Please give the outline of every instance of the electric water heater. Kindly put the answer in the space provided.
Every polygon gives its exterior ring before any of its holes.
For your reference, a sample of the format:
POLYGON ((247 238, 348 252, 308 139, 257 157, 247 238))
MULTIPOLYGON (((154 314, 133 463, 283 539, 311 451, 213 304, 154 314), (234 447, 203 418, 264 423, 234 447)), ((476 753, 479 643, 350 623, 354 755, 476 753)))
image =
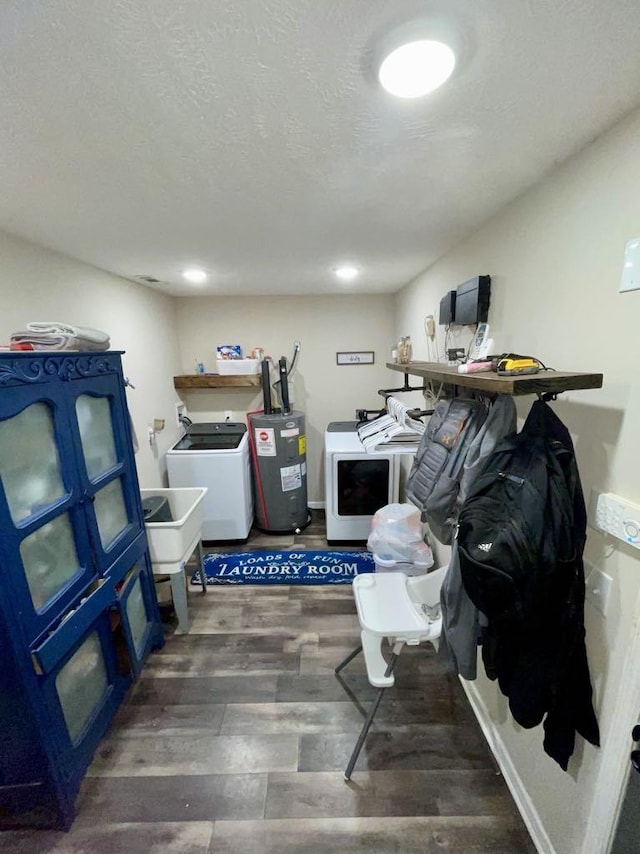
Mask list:
POLYGON ((254 498, 256 525, 259 529, 274 533, 289 533, 304 528, 308 522, 305 417, 303 412, 293 411, 288 413, 252 413, 248 415, 251 432, 251 442, 254 473, 254 498))

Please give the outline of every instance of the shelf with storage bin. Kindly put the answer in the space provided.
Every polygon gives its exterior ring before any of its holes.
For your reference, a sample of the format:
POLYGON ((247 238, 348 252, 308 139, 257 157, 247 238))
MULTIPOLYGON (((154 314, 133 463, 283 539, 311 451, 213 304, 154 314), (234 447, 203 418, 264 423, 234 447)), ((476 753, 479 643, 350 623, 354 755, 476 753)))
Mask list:
POLYGON ((457 367, 438 363, 414 361, 407 364, 387 363, 389 369, 428 380, 484 392, 508 394, 516 396, 529 394, 558 393, 573 390, 602 388, 603 373, 581 373, 558 371, 541 371, 537 374, 514 376, 499 376, 493 372, 485 372, 473 374, 459 374, 457 367))
POLYGON ((194 374, 192 375, 186 375, 174 376, 174 388, 179 389, 210 389, 259 388, 261 384, 261 378, 259 374, 234 374, 230 375, 210 374, 194 374))

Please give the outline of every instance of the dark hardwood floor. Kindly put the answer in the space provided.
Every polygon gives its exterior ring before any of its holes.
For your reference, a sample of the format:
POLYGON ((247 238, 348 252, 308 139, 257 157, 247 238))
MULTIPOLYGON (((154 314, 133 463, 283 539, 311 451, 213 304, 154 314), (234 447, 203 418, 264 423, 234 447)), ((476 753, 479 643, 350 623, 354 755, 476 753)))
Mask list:
MULTIPOLYGON (((358 642, 358 625, 349 585, 318 587, 214 586, 205 594, 190 585, 191 632, 187 635, 169 634, 164 649, 153 654, 100 747, 79 794, 77 818, 70 832, 24 831, 0 834, 0 850, 14 854, 48 852, 59 854, 143 854, 319 854, 336 851, 375 854, 480 854, 536 853, 457 679, 442 673, 431 646, 402 651, 396 670, 396 686, 387 690, 350 783, 342 775, 374 692, 367 680, 362 655, 355 658, 337 678, 332 670, 358 642)), ((321 513, 298 538, 254 536, 240 550, 267 545, 326 548, 321 513)))

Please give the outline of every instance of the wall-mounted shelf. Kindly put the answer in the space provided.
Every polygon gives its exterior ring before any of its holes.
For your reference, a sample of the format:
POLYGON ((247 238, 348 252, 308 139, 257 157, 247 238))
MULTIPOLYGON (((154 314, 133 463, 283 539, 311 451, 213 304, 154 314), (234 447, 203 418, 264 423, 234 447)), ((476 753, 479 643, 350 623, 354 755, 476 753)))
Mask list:
POLYGON ((603 374, 591 373, 580 373, 557 371, 542 371, 537 374, 504 377, 492 372, 486 372, 475 374, 459 374, 456 366, 450 366, 438 363, 420 362, 416 361, 408 364, 387 363, 387 367, 395 371, 429 380, 491 393, 499 393, 515 395, 555 393, 572 390, 601 388, 603 383, 603 374))
POLYGON ((183 375, 174 377, 174 387, 177 389, 220 389, 249 388, 259 388, 261 384, 261 379, 259 374, 243 375, 194 374, 192 375, 183 375))

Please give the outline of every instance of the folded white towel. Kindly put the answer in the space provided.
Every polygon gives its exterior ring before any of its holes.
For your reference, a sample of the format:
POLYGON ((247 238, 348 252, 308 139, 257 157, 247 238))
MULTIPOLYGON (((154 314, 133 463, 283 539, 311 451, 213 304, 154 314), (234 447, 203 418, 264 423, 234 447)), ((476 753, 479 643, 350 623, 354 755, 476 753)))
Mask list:
POLYGON ((56 322, 30 322, 25 325, 28 331, 44 335, 62 335, 94 342, 97 344, 108 344, 110 339, 109 333, 94 328, 77 326, 56 322))
POLYGON ((105 342, 100 342, 67 334, 44 334, 33 331, 25 330, 12 333, 11 338, 11 344, 30 344, 32 349, 45 351, 52 350, 95 351, 104 351, 109 349, 109 339, 105 342))

